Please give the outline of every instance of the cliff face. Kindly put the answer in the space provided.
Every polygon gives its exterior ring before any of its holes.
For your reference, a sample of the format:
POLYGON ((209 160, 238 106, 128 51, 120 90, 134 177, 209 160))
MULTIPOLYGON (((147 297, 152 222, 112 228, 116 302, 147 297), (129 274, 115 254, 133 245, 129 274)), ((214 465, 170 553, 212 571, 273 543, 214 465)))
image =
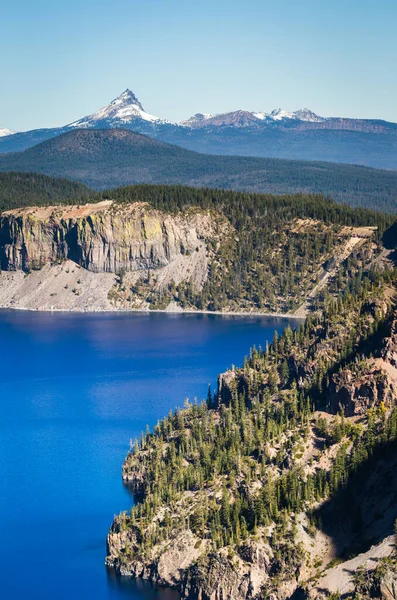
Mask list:
POLYGON ((382 369, 373 367, 366 370, 363 374, 355 373, 352 368, 348 368, 341 371, 334 375, 331 379, 327 395, 328 408, 333 414, 337 414, 343 411, 344 415, 349 417, 360 415, 365 415, 368 409, 378 407, 382 402, 388 409, 392 406, 395 395, 395 388, 389 380, 386 372, 382 369))
MULTIPOLYGON (((227 599, 240 600, 261 598, 261 590, 269 580, 269 575, 275 561, 274 554, 269 545, 259 541, 250 541, 240 547, 239 552, 232 557, 223 551, 206 553, 208 541, 200 539, 189 530, 182 531, 162 543, 160 555, 152 559, 144 558, 136 554, 136 549, 142 542, 142 537, 138 527, 126 528, 122 516, 114 521, 107 539, 107 565, 123 576, 146 579, 157 585, 178 588, 182 598, 194 600, 223 600, 227 599)), ((286 581, 283 597, 287 598, 295 587, 293 581, 286 581)))
POLYGON ((49 263, 53 264, 69 259, 88 270, 97 273, 103 272, 118 273, 122 271, 139 271, 167 266, 178 256, 190 254, 203 245, 204 237, 211 234, 211 224, 208 215, 192 214, 188 216, 170 216, 150 208, 145 204, 117 205, 108 200, 100 203, 81 207, 63 207, 33 208, 16 210, 5 212, 0 220, 0 260, 2 269, 8 271, 22 270, 27 272, 38 269, 49 263))

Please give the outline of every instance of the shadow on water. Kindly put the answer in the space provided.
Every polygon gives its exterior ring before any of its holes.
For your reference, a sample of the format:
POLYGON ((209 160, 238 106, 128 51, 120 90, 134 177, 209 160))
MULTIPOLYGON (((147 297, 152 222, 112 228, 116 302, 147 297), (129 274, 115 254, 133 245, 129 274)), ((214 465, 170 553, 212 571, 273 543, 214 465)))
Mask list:
POLYGON ((107 568, 108 584, 110 590, 114 590, 119 593, 118 597, 122 594, 128 600, 128 598, 132 599, 149 600, 180 600, 180 594, 175 590, 168 588, 164 588, 156 586, 149 582, 141 579, 136 579, 128 577, 119 577, 113 569, 107 568))
POLYGON ((136 493, 134 493, 134 489, 132 485, 127 481, 127 482, 123 480, 122 483, 124 489, 130 497, 133 502, 136 503, 139 501, 143 499, 143 497, 139 496, 138 497, 136 493))

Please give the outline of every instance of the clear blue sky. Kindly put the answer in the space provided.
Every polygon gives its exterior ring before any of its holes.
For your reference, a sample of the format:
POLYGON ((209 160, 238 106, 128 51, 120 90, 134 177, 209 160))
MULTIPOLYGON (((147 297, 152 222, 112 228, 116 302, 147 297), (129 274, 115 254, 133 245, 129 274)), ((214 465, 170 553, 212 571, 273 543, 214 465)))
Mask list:
POLYGON ((290 111, 307 106, 321 115, 378 118, 397 121, 397 2, 393 0, 67 0, 3 0, 0 12, 0 126, 18 130, 62 125, 92 112, 108 102, 128 87, 136 93, 147 111, 170 120, 180 120, 198 112, 222 112, 242 108, 249 110, 269 110, 280 107, 290 111))

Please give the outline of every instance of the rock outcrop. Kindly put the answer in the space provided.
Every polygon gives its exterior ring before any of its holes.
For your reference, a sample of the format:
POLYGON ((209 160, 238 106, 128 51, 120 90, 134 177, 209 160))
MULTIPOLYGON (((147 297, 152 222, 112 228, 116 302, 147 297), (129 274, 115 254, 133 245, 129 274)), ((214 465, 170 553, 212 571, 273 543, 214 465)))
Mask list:
POLYGON ((148 580, 157 585, 180 588, 186 571, 192 564, 196 562, 202 550, 202 546, 199 539, 189 530, 185 531, 179 536, 169 540, 162 545, 161 555, 155 558, 139 556, 136 551, 141 541, 141 533, 137 527, 125 529, 123 525, 123 519, 115 520, 107 539, 107 557, 106 562, 108 566, 114 568, 119 574, 148 580))
POLYGON ((218 402, 227 405, 229 405, 231 401, 233 392, 233 388, 237 389, 238 380, 237 379, 237 373, 233 370, 229 370, 225 372, 218 375, 218 385, 217 394, 218 402))
MULTIPOLYGON (((125 525, 124 518, 121 516, 115 519, 107 539, 107 566, 114 569, 121 575, 148 580, 157 585, 172 587, 179 590, 182 598, 194 600, 222 600, 229 598, 236 600, 259 599, 268 580, 273 558, 273 553, 270 547, 261 542, 250 542, 241 547, 240 554, 232 557, 221 551, 205 554, 206 543, 198 538, 189 530, 185 530, 167 540, 161 544, 161 552, 154 556, 150 556, 150 551, 145 557, 139 556, 139 546, 142 540, 139 528, 125 525)), ((293 590, 297 583, 291 582, 293 590)), ((289 595, 284 593, 285 599, 289 595)))
POLYGON ((327 394, 327 403, 330 413, 337 414, 343 411, 344 415, 348 417, 365 414, 368 409, 378 406, 382 403, 389 408, 393 401, 393 390, 384 370, 375 367, 367 370, 361 375, 353 372, 351 368, 344 369, 332 376, 327 394))
POLYGON ((384 346, 382 352, 382 356, 383 360, 389 363, 393 368, 397 368, 397 317, 391 322, 391 328, 390 335, 385 341, 384 346))
MULTIPOLYGON (((331 376, 327 392, 327 408, 331 413, 336 414, 343 411, 346 417, 364 415, 369 408, 378 407, 382 404, 389 409, 393 404, 397 395, 397 321, 395 317, 388 322, 388 333, 382 342, 378 357, 374 360, 370 360, 361 365, 359 361, 337 372, 331 376)), ((373 302, 365 304, 363 312, 370 314, 375 318, 385 319, 388 311, 387 300, 380 298, 373 302)))
POLYGON ((380 592, 382 600, 397 600, 397 573, 393 570, 388 570, 382 578, 380 584, 380 592))
POLYGON ((228 226, 226 222, 207 211, 193 210, 171 214, 156 210, 146 203, 122 203, 105 201, 81 206, 33 207, 4 212, 0 218, 0 307, 42 310, 142 310, 155 309, 180 310, 179 303, 186 288, 193 293, 201 291, 208 277, 212 259, 228 226))
POLYGON ((181 589, 183 598, 202 600, 222 600, 227 597, 236 600, 245 600, 253 598, 258 598, 261 590, 268 577, 269 560, 257 560, 257 552, 253 550, 253 559, 249 562, 237 559, 233 561, 222 553, 211 553, 205 558, 193 565, 187 574, 181 589))

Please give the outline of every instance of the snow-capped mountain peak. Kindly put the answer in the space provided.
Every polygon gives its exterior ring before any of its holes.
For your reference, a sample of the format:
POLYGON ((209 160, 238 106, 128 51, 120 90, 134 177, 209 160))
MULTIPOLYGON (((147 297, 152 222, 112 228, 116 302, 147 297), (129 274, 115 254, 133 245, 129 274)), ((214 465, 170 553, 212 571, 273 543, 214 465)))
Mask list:
POLYGON ((326 118, 320 116, 315 113, 309 109, 308 108, 304 108, 298 110, 293 113, 292 112, 293 118, 303 121, 310 122, 322 122, 326 120, 326 118))
POLYGON ((279 108, 274 110, 270 113, 269 117, 274 120, 292 119, 301 121, 312 122, 322 122, 326 120, 324 117, 319 116, 309 109, 306 108, 300 109, 294 112, 288 112, 279 108))
POLYGON ((13 135, 15 132, 9 129, 5 128, 0 128, 0 137, 5 137, 11 135, 13 135))
POLYGON ((306 122, 323 122, 327 118, 320 117, 310 110, 306 108, 291 112, 279 108, 271 111, 270 113, 266 112, 257 112, 237 111, 221 114, 206 114, 198 113, 189 119, 183 121, 178 125, 186 127, 197 128, 212 126, 229 125, 242 126, 252 126, 259 125, 262 120, 264 126, 273 122, 280 122, 281 125, 283 121, 292 120, 306 122))
POLYGON ((138 99, 131 90, 127 89, 109 104, 90 115, 72 123, 67 127, 80 128, 86 128, 97 127, 102 125, 113 126, 123 126, 137 119, 153 123, 166 122, 158 117, 146 112, 138 99))
POLYGON ((212 114, 208 114, 196 113, 196 114, 189 118, 189 119, 181 121, 179 124, 182 126, 188 126, 192 124, 199 123, 206 121, 214 117, 216 115, 212 114))
POLYGON ((123 93, 111 102, 109 106, 123 108, 121 107, 133 106, 137 107, 141 111, 145 112, 143 106, 133 92, 127 88, 123 93))
POLYGON ((288 119, 293 118, 293 113, 288 112, 283 110, 280 108, 271 111, 269 117, 274 120, 281 120, 286 118, 288 119))

